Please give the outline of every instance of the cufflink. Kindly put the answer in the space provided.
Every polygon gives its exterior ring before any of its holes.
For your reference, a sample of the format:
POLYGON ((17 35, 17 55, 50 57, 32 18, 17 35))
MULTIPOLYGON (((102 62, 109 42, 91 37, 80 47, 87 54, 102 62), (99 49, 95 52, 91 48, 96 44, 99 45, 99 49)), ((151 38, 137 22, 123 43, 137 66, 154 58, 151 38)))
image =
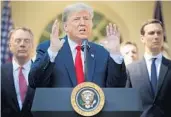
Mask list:
POLYGON ((94 54, 91 54, 91 57, 94 58, 94 54))

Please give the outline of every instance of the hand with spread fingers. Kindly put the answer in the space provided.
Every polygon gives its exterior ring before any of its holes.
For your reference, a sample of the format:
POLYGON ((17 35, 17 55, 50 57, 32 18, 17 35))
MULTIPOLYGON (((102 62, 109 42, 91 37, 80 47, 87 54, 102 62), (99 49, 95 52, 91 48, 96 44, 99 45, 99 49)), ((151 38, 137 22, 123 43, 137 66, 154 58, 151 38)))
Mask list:
POLYGON ((118 54, 119 53, 120 55, 120 32, 118 30, 117 26, 114 24, 109 23, 106 27, 106 38, 103 43, 103 46, 112 54, 118 54))
POLYGON ((50 50, 53 52, 58 52, 61 48, 63 45, 65 41, 64 39, 60 40, 59 39, 59 24, 58 20, 55 20, 55 21, 52 27, 52 31, 50 37, 50 50))

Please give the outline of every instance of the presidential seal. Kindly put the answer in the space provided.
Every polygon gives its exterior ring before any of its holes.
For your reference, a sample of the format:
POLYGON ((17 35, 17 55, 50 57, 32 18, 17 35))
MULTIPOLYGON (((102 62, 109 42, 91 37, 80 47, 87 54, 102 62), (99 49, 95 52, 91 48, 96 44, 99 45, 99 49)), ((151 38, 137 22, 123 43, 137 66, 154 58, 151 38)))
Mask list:
POLYGON ((83 116, 93 116, 100 112, 102 109, 104 105, 105 99, 105 97, 102 89, 97 85, 91 82, 86 82, 82 83, 76 86, 73 90, 71 96, 71 103, 74 110, 79 114, 83 116))

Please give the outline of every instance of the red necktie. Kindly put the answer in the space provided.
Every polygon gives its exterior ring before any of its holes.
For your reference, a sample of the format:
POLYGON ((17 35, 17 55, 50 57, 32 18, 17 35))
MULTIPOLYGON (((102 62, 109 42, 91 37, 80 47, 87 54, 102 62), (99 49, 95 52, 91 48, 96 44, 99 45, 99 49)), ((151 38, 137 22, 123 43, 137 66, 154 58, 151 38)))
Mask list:
POLYGON ((77 80, 77 84, 79 84, 83 82, 84 82, 84 78, 83 67, 81 56, 81 46, 77 46, 76 48, 77 52, 75 60, 75 64, 76 74, 77 80))
POLYGON ((25 79, 22 71, 23 67, 20 67, 19 70, 19 85, 20 95, 22 103, 23 104, 27 90, 27 86, 26 79, 25 79))

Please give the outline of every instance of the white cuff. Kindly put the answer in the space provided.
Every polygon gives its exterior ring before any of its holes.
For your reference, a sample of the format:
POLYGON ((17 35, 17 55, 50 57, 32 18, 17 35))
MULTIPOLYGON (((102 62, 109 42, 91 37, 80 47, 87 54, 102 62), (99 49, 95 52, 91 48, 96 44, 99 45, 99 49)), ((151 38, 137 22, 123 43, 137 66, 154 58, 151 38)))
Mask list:
POLYGON ((124 59, 122 55, 120 54, 110 54, 110 57, 118 64, 122 64, 122 63, 124 59))
POLYGON ((52 52, 50 49, 49 47, 47 51, 48 51, 49 58, 50 56, 50 61, 53 62, 54 62, 56 57, 58 53, 59 52, 52 52))

